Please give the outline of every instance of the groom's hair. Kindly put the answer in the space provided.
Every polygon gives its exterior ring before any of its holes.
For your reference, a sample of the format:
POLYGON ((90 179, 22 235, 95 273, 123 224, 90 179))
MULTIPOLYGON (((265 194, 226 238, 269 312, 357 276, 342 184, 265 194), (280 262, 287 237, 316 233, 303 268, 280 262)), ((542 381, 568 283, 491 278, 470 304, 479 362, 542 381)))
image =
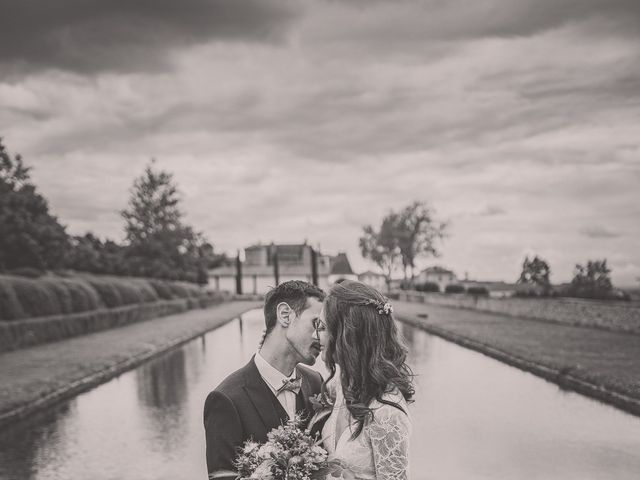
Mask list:
POLYGON ((326 296, 323 290, 316 286, 305 281, 295 280, 291 280, 282 283, 272 289, 266 294, 264 307, 265 329, 261 344, 269 333, 274 329, 277 322, 277 305, 282 302, 287 303, 299 316, 307 307, 307 299, 310 297, 316 298, 322 302, 326 296))

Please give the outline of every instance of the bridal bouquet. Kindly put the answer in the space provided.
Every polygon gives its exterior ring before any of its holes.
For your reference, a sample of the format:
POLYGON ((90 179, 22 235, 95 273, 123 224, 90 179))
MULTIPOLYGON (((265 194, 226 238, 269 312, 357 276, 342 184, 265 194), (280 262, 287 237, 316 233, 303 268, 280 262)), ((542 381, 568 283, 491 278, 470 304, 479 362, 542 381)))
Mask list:
POLYGON ((263 444, 251 441, 245 442, 235 462, 237 470, 237 479, 242 480, 310 480, 315 478, 322 477, 327 467, 327 451, 318 444, 308 433, 301 429, 301 419, 297 417, 274 429, 268 433, 268 441, 263 444))

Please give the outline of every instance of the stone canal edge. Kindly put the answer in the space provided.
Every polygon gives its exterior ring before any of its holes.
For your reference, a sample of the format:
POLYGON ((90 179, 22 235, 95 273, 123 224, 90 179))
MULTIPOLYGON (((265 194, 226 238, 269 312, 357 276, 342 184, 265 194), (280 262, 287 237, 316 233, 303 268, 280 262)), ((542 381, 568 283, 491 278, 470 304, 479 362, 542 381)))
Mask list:
MULTIPOLYGON (((133 343, 129 354, 124 358, 106 356, 98 367, 94 367, 90 373, 63 383, 52 389, 42 389, 42 376, 47 374, 47 365, 43 364, 41 369, 34 374, 33 387, 24 401, 0 412, 0 427, 5 427, 39 414, 54 406, 139 366, 152 359, 180 347, 190 341, 231 321, 247 311, 261 306, 261 302, 249 301, 231 301, 208 308, 149 320, 133 325, 87 335, 81 337, 11 352, 0 355, 0 365, 6 359, 10 358, 16 366, 14 370, 19 370, 21 358, 26 360, 25 364, 34 363, 28 358, 34 353, 46 349, 52 350, 45 354, 55 363, 56 349, 78 349, 78 364, 87 349, 83 344, 91 340, 95 343, 96 338, 108 336, 107 341, 114 343, 113 339, 127 336, 129 341, 133 343), (148 332, 152 326, 156 334, 152 338, 144 334, 145 327, 148 332)), ((12 394, 11 378, 18 377, 8 375, 0 369, 0 379, 5 393, 12 394)), ((24 385, 16 385, 13 391, 24 390, 24 385)))

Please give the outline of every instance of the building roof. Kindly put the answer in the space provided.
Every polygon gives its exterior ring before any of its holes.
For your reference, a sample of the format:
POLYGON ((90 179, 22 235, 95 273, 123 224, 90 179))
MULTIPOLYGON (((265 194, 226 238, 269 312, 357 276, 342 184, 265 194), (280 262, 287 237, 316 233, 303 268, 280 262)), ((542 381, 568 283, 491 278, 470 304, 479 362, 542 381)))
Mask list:
POLYGON ((433 274, 449 274, 453 275, 454 273, 453 271, 445 269, 445 268, 438 266, 432 266, 434 267, 429 267, 423 270, 422 273, 433 274))
MULTIPOLYGON (((279 276, 304 276, 312 274, 310 266, 306 265, 295 265, 279 264, 278 270, 279 276)), ((262 276, 274 276, 274 269, 273 265, 249 265, 242 263, 242 275, 248 277, 253 275, 262 276)), ((210 277, 220 276, 223 277, 236 276, 236 268, 234 264, 233 266, 222 266, 208 271, 210 277)), ((318 276, 327 276, 331 273, 329 269, 318 262, 318 276)))
POLYGON ((331 259, 331 265, 330 274, 335 275, 355 275, 352 269, 348 259, 346 253, 340 253, 331 259))
MULTIPOLYGON (((278 270, 280 276, 307 276, 312 274, 309 256, 304 260, 304 251, 312 247, 305 243, 304 244, 270 245, 252 245, 244 250, 251 251, 266 248, 273 248, 277 249, 279 261, 278 270)), ((327 256, 317 251, 317 272, 319 276, 338 275, 355 275, 348 260, 346 253, 340 253, 335 256, 327 256)), ((274 276, 274 267, 272 263, 259 265, 252 264, 245 261, 242 265, 242 276, 249 276, 255 275, 263 277, 268 276, 274 276)), ((231 277, 236 275, 236 266, 234 262, 209 270, 209 276, 231 277)))

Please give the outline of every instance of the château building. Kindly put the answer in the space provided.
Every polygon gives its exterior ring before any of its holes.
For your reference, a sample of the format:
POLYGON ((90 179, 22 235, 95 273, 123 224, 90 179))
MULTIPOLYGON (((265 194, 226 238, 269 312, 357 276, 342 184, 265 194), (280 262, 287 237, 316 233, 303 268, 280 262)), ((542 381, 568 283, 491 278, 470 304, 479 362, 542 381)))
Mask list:
MULTIPOLYGON (((322 254, 306 243, 300 244, 257 244, 244 248, 244 259, 240 264, 242 292, 252 294, 263 294, 276 285, 276 274, 280 283, 290 280, 303 280, 313 283, 313 269, 312 265, 314 254, 316 258, 318 286, 327 292, 330 285, 343 278, 358 280, 352 269, 346 253, 340 253, 334 256, 322 254)), ((238 271, 236 261, 229 264, 209 270, 209 283, 212 288, 221 291, 236 292, 236 286, 238 271)))

